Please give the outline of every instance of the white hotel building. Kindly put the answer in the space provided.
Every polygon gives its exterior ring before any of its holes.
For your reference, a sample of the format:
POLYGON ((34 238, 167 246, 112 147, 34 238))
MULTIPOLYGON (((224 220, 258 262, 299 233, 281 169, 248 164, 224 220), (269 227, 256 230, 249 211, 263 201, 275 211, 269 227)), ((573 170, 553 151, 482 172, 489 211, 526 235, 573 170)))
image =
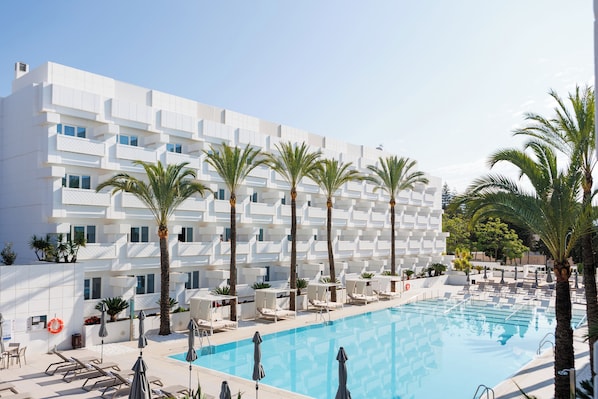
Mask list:
MULTIPOLYGON (((88 244, 79 251, 77 265, 42 263, 51 270, 72 269, 75 301, 83 303, 74 306, 73 317, 85 317, 93 313, 98 298, 113 296, 136 297, 136 309, 156 310, 159 291, 159 246, 155 222, 143 204, 130 194, 94 191, 98 184, 119 172, 143 175, 141 168, 132 164, 134 160, 167 164, 186 162, 216 194, 189 199, 175 212, 169 224, 171 263, 171 293, 181 304, 200 289, 210 289, 225 283, 228 276, 230 246, 228 241, 230 210, 227 193, 218 175, 205 161, 204 151, 223 142, 237 146, 253 145, 269 152, 281 141, 305 142, 325 156, 351 162, 361 171, 387 153, 374 148, 353 144, 157 91, 54 63, 47 63, 30 71, 28 65, 17 62, 11 94, 0 100, 0 248, 10 241, 17 254, 17 266, 35 263, 38 271, 43 269, 28 244, 32 236, 83 231, 88 244)), ((240 290, 262 280, 280 281, 288 279, 290 256, 290 212, 288 184, 266 166, 252 171, 237 199, 238 233, 237 261, 240 290)), ((333 212, 334 251, 338 270, 348 273, 389 268, 390 246, 390 223, 388 197, 365 181, 346 184, 336 197, 333 212)), ((419 271, 429 264, 442 261, 446 235, 441 230, 441 179, 427 175, 431 183, 400 193, 397 205, 397 267, 419 271)), ((315 278, 321 273, 327 275, 326 201, 318 186, 305 179, 298 189, 298 268, 300 277, 315 278)), ((6 289, 8 275, 5 271, 0 282, 6 289)), ((7 301, 0 296, 0 312, 7 301)))

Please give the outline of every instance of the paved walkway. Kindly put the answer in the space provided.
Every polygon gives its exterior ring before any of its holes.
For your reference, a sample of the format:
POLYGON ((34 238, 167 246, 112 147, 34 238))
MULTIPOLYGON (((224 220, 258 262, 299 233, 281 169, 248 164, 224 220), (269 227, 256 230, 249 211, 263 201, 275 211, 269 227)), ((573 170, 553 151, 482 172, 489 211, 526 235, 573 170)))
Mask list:
MULTIPOLYGON (((59 360, 56 355, 45 354, 37 356, 28 356, 26 365, 20 367, 13 365, 8 369, 0 370, 0 381, 13 383, 20 392, 30 392, 34 398, 45 398, 66 397, 70 399, 99 398, 102 391, 94 390, 87 392, 81 388, 84 380, 78 380, 68 383, 63 381, 60 375, 48 376, 43 372, 49 364, 59 360)), ((159 376, 165 385, 178 385, 189 386, 189 366, 168 358, 168 356, 187 351, 187 335, 183 333, 174 333, 166 337, 155 335, 150 332, 148 345, 143 351, 143 357, 149 368, 148 374, 159 376)), ((553 362, 552 349, 548 349, 512 377, 494 388, 496 398, 506 399, 522 397, 513 381, 517 382, 527 393, 542 399, 553 398, 553 362)), ((240 321, 238 330, 217 333, 210 338, 210 344, 215 345, 251 338, 256 330, 263 334, 322 322, 317 313, 310 312, 299 312, 298 318, 280 321, 276 323, 259 320, 240 321)), ((196 389, 198 380, 204 392, 217 398, 222 380, 228 381, 232 393, 242 392, 244 398, 254 398, 255 386, 254 382, 200 367, 193 366, 191 371, 192 387, 196 389)), ((332 320, 368 311, 372 311, 404 303, 417 297, 443 296, 445 291, 457 292, 461 287, 447 286, 437 286, 432 289, 407 291, 402 298, 363 305, 347 305, 341 310, 331 312, 330 316, 332 320)), ((104 345, 104 361, 114 362, 127 372, 133 365, 139 354, 136 341, 104 345)), ((576 331, 575 340, 576 365, 578 372, 578 379, 589 378, 588 363, 588 346, 583 339, 584 329, 576 331)), ((280 390, 264 385, 260 385, 259 394, 260 399, 299 399, 308 397, 280 390)), ((95 346, 64 352, 68 356, 99 356, 100 346, 95 346)), ((0 392, 3 399, 5 392, 0 392)))

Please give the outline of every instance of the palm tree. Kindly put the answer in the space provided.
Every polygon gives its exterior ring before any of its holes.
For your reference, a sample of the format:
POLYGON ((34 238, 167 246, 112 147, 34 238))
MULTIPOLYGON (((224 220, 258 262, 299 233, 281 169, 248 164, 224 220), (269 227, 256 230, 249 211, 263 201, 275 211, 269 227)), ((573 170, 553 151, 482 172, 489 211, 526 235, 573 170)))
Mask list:
POLYGON ((293 290, 297 288, 297 266, 296 261, 297 257, 296 238, 297 229, 296 208, 297 186, 305 176, 315 181, 315 173, 318 168, 321 151, 310 152, 308 145, 304 142, 300 144, 294 144, 290 142, 282 143, 275 145, 278 154, 268 154, 267 157, 270 167, 281 176, 290 185, 291 209, 291 243, 290 288, 292 289, 290 297, 290 310, 296 310, 296 305, 295 300, 296 294, 293 290))
MULTIPOLYGON (((428 184, 428 180, 421 171, 415 171, 416 161, 404 157, 390 156, 385 158, 379 157, 379 166, 372 165, 368 165, 367 169, 374 174, 367 179, 375 185, 374 191, 381 190, 389 195, 389 199, 391 223, 391 275, 396 275, 396 264, 395 255, 396 251, 395 236, 395 211, 396 199, 400 191, 413 189, 416 183, 428 184)), ((393 281, 391 285, 391 292, 396 291, 395 282, 393 281)))
MULTIPOLYGON (((335 159, 326 159, 321 161, 320 167, 315 170, 314 180, 325 193, 327 201, 327 247, 331 281, 336 281, 336 274, 334 260, 334 255, 332 245, 332 212, 333 204, 332 199, 335 193, 347 182, 365 179, 357 170, 351 169, 352 163, 344 164, 335 159)), ((336 288, 332 286, 331 295, 331 301, 336 302, 336 288)))
MULTIPOLYGON (((548 93, 558 104, 554 110, 555 116, 549 119, 533 113, 526 114, 525 119, 531 124, 515 131, 515 135, 527 135, 547 143, 555 149, 563 152, 568 158, 570 162, 575 163, 583 174, 581 184, 584 202, 590 203, 592 195, 593 179, 592 175, 597 160, 595 154, 596 149, 595 140, 595 94, 593 88, 587 86, 584 88, 576 87, 574 92, 569 94, 568 98, 570 105, 569 109, 564 101, 553 89, 548 93)), ((583 268, 586 302, 586 311, 589 328, 598 328, 598 305, 596 281, 596 267, 594 261, 592 242, 592 233, 590 232, 581 239, 582 248, 583 268)), ((589 338, 590 362, 593 376, 595 372, 593 347, 598 338, 593 336, 589 338)))
MULTIPOLYGON (((216 171, 223 181, 230 193, 229 201, 230 205, 230 227, 231 231, 230 242, 231 253, 230 258, 230 295, 235 296, 237 280, 236 259, 236 192, 247 176, 254 168, 265 163, 265 159, 260 158, 261 151, 255 148, 251 148, 249 144, 242 150, 238 147, 232 147, 223 142, 222 145, 217 148, 210 146, 210 151, 203 151, 207 156, 206 160, 216 171)), ((230 320, 237 321, 236 300, 232 299, 231 303, 230 320)))
POLYGON ((209 189, 195 179, 197 174, 192 170, 186 168, 188 163, 174 164, 168 165, 165 169, 159 160, 156 164, 140 161, 133 161, 135 165, 141 166, 146 172, 147 182, 125 173, 119 173, 108 180, 98 185, 95 191, 99 191, 106 187, 113 187, 112 195, 120 191, 131 193, 145 204, 154 217, 158 227, 160 250, 161 286, 160 297, 160 324, 159 335, 170 335, 169 289, 170 275, 170 260, 168 242, 168 228, 167 224, 170 217, 179 205, 188 198, 197 193, 203 196, 209 189))
POLYGON ((467 191, 456 203, 467 203, 467 211, 472 217, 472 224, 483 218, 492 216, 502 218, 536 233, 545 244, 554 260, 556 281, 555 367, 555 398, 569 398, 569 377, 558 372, 574 367, 573 332, 571 325, 571 302, 569 282, 571 270, 567 259, 576 242, 590 229, 593 210, 584 203, 578 202, 580 183, 583 175, 575 165, 569 165, 568 169, 561 171, 557 168, 557 157, 550 146, 538 141, 530 141, 526 146, 534 155, 515 149, 500 150, 489 159, 490 167, 504 160, 519 169, 520 176, 527 178, 531 184, 531 190, 506 177, 492 174, 474 181, 467 191))

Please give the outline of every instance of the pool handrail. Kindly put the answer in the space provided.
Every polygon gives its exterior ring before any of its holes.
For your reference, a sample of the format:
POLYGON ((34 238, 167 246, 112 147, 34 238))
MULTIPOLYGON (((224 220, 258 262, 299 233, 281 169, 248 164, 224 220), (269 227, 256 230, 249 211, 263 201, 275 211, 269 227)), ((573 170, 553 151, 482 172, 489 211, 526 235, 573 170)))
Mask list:
POLYGON ((527 303, 521 305, 517 308, 510 314, 505 318, 505 321, 509 320, 509 319, 517 313, 525 308, 530 305, 527 303))
POLYGON ((483 384, 480 384, 477 388, 475 393, 474 394, 473 399, 477 399, 481 398, 484 393, 486 393, 486 398, 489 399, 490 397, 490 393, 492 394, 491 398, 494 399, 495 395, 493 389, 483 384), (480 392, 480 387, 482 390, 479 396, 478 395, 479 390, 480 392))
POLYGON ((554 342, 548 339, 551 335, 554 339, 555 337, 554 333, 550 332, 544 336, 540 342, 539 346, 537 350, 537 355, 540 355, 541 353, 542 347, 547 343, 548 343, 552 346, 553 352, 554 350, 554 342))
POLYGON ((468 296, 465 298, 464 299, 443 312, 445 314, 447 314, 455 308, 471 300, 471 296, 468 296))

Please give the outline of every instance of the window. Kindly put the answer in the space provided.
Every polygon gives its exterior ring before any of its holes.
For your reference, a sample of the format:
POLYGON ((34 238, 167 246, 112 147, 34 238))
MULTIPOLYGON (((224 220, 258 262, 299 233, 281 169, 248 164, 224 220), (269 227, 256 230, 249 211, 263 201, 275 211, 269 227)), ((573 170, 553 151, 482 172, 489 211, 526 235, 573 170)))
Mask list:
POLYGON ((264 281, 266 282, 270 281, 270 266, 265 266, 266 270, 266 275, 264 277, 264 281))
POLYGON ((256 235, 257 242, 258 241, 264 241, 264 232, 263 228, 260 228, 259 231, 258 235, 256 235))
POLYGON ((97 299, 101 298, 101 278, 99 277, 84 279, 84 299, 86 300, 93 299, 97 299))
POLYGON ((316 235, 312 236, 314 237, 314 241, 317 241, 318 240, 318 236, 316 235))
POLYGON ((256 192, 254 192, 251 197, 251 202, 257 203, 258 201, 258 193, 256 192))
POLYGON ((287 234, 287 239, 288 241, 292 241, 292 236, 290 233, 288 236, 287 234))
POLYGON ((200 288, 199 285, 199 271, 193 271, 187 273, 188 277, 188 279, 186 283, 185 284, 185 288, 188 289, 195 289, 200 288))
POLYGON ((281 199, 281 203, 282 205, 286 205, 286 196, 283 196, 281 199))
POLYGON ((183 227, 181 232, 178 236, 178 240, 181 242, 193 242, 193 228, 189 227, 183 227))
POLYGON ((137 276, 137 281, 136 294, 147 294, 154 293, 154 274, 150 274, 146 275, 143 275, 137 276))
POLYGON ((172 143, 168 143, 167 146, 167 151, 169 152, 182 153, 182 145, 180 144, 172 143))
POLYGON ((74 137, 85 138, 86 136, 86 128, 84 127, 69 125, 58 124, 57 127, 57 133, 59 134, 63 134, 66 136, 70 136, 74 137))
POLYGON ((216 193, 216 199, 223 200, 225 200, 225 190, 223 189, 218 189, 216 193))
POLYGON ((308 200, 307 202, 307 206, 310 207, 312 206, 312 204, 311 200, 308 200))
POLYGON ((63 177, 62 182, 63 187, 75 188, 86 189, 91 189, 91 180, 90 176, 86 175, 72 175, 68 174, 63 177))
POLYGON ((138 136, 130 135, 122 135, 122 134, 118 136, 118 143, 123 145, 138 146, 138 136))
POLYGON ((149 242, 149 227, 145 226, 141 226, 143 227, 131 227, 130 240, 130 242, 149 242))
POLYGON ((230 241, 231 235, 231 229, 229 228, 225 228, 225 238, 224 236, 226 242, 230 241))
MULTIPOLYGON (((80 236, 85 237, 86 243, 96 243, 96 226, 92 225, 88 225, 86 226, 74 226, 73 229, 74 237, 76 237, 80 236)), ((70 241, 70 233, 67 237, 70 241)))

